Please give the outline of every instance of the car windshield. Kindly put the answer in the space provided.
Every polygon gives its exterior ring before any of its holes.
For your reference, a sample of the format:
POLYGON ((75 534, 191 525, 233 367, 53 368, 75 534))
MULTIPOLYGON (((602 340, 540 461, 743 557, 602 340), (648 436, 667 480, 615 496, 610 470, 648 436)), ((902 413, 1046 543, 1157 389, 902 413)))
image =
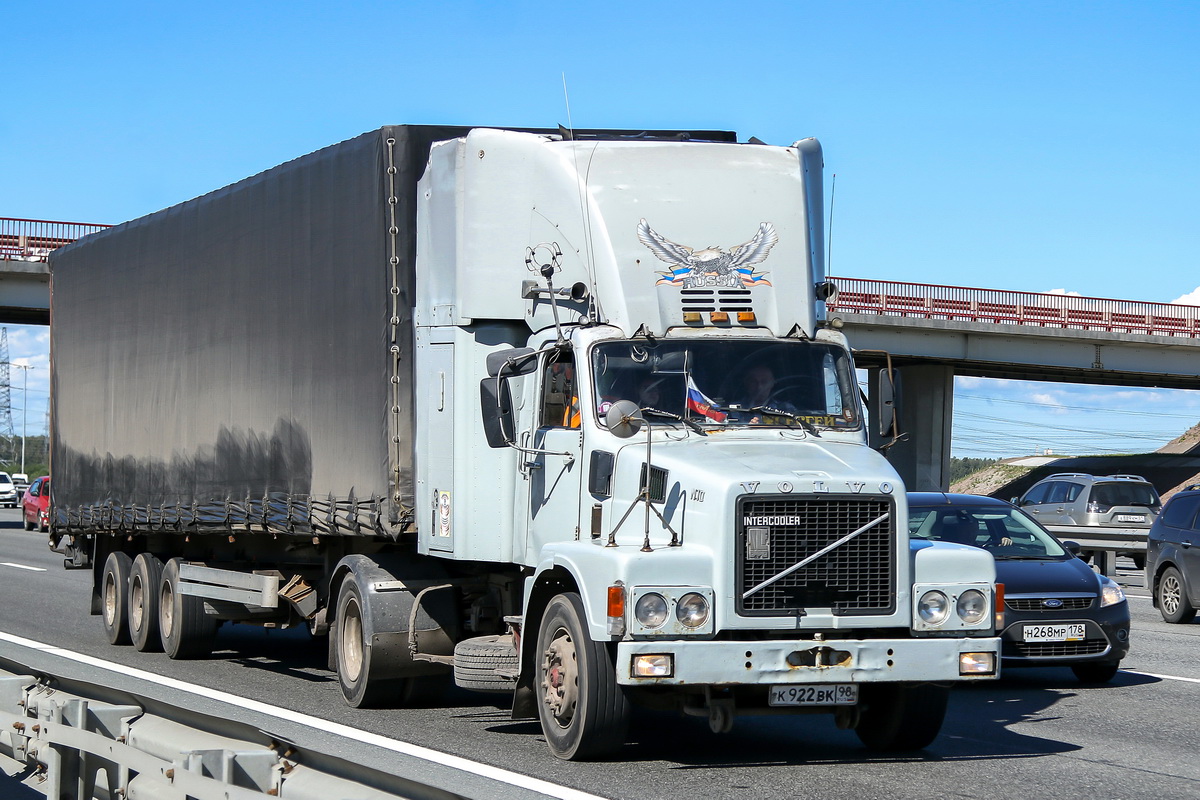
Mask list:
POLYGON ((988 549, 996 559, 1047 558, 1061 558, 1069 555, 1064 547, 1021 510, 1002 506, 970 506, 939 505, 909 507, 909 529, 911 538, 959 543, 988 549))
POLYGON ((853 364, 844 349, 824 343, 726 339, 716 340, 604 342, 592 351, 595 403, 601 418, 614 401, 625 399, 635 401, 640 408, 658 411, 708 425, 724 427, 758 425, 849 430, 862 424, 853 364))

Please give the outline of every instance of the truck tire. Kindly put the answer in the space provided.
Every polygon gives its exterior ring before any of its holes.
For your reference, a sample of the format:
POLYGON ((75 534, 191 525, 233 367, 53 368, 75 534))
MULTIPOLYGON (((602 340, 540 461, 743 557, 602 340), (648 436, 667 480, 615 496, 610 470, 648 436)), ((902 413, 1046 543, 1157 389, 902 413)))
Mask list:
POLYGON ((127 645, 131 643, 128 619, 128 585, 133 562, 125 552, 116 551, 109 553, 102 572, 100 593, 101 601, 101 616, 106 636, 112 645, 127 645))
POLYGON ((591 641, 584 622, 586 616, 579 594, 570 592, 557 595, 548 603, 539 628, 536 650, 535 682, 541 726, 552 754, 564 760, 581 760, 610 754, 624 744, 629 723, 630 707, 621 686, 617 684, 615 663, 606 642, 591 641))
POLYGON ((158 602, 163 566, 161 561, 154 555, 147 553, 141 553, 134 560, 129 580, 128 605, 129 628, 135 649, 144 652, 152 652, 161 649, 158 622, 158 602))
POLYGON ((179 585, 179 572, 180 558, 172 558, 163 569, 159 595, 159 628, 162 646, 167 655, 173 659, 189 659, 206 657, 211 654, 214 640, 220 621, 206 614, 203 600, 197 596, 182 594, 179 585))
POLYGON ((348 704, 357 708, 375 708, 393 705, 403 705, 410 697, 414 680, 403 678, 380 678, 381 666, 373 661, 371 647, 366 643, 363 617, 365 610, 359 588, 353 580, 347 579, 340 585, 335 622, 333 628, 336 671, 343 696, 348 704))
POLYGON ((862 687, 863 697, 859 699, 865 706, 855 730, 860 740, 870 749, 880 751, 902 751, 923 749, 933 742, 940 731, 947 707, 949 688, 932 684, 910 686, 894 684, 875 684, 862 687))
POLYGON ((458 643, 454 651, 454 682, 458 687, 483 692, 510 692, 515 689, 517 680, 518 655, 511 635, 472 638, 458 643))

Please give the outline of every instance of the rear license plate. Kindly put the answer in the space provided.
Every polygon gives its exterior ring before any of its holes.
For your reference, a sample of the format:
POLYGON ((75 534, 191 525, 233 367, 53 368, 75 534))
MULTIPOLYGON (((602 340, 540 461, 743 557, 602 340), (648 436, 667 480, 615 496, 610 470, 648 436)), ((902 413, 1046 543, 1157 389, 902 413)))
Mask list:
POLYGON ((1081 623, 1070 623, 1068 624, 1053 624, 1025 625, 1023 629, 1023 637, 1025 642, 1056 642, 1079 641, 1085 639, 1085 625, 1081 623))
POLYGON ((1119 522, 1133 522, 1140 523, 1145 522, 1145 515, 1137 514, 1118 514, 1115 519, 1119 522))
POLYGON ((826 684, 824 685, 779 685, 770 687, 769 706, 810 706, 853 705, 858 702, 858 684, 826 684))

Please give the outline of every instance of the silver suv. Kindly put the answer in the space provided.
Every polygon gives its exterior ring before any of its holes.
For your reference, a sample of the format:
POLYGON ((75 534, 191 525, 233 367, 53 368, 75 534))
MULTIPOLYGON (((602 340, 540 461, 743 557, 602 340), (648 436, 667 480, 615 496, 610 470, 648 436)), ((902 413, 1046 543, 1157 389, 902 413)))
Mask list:
POLYGON ((1060 473, 1049 476, 1034 484, 1016 503, 1044 525, 1065 525, 1149 528, 1161 510, 1161 500, 1153 485, 1141 476, 1124 474, 1101 476, 1079 473, 1060 473))

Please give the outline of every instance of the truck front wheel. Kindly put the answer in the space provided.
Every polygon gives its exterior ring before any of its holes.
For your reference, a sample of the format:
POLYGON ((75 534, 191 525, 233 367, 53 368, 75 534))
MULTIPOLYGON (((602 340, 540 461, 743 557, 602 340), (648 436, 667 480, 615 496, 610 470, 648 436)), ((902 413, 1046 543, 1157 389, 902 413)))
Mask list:
POLYGON ((158 602, 163 566, 161 561, 154 555, 147 553, 140 553, 134 560, 129 580, 128 609, 130 631, 135 649, 144 652, 156 651, 161 649, 158 620, 159 615, 158 602))
POLYGON ((586 616, 579 594, 571 592, 555 596, 547 605, 539 630, 536 653, 537 662, 536 687, 541 726, 553 755, 566 760, 578 760, 606 755, 617 749, 624 743, 629 723, 630 707, 622 689, 616 682, 616 670, 612 655, 606 643, 594 641, 588 636, 584 623, 586 616))
POLYGON ((128 618, 128 587, 132 561, 125 552, 116 551, 108 554, 101 577, 101 608, 102 620, 106 636, 112 645, 126 645, 131 643, 128 618))
POLYGON ((855 730, 861 741, 870 749, 880 751, 901 751, 922 749, 932 743, 940 731, 948 704, 949 688, 932 684, 911 686, 894 684, 875 684, 862 686, 864 708, 855 730))
POLYGON ((167 655, 173 659, 185 659, 205 657, 211 654, 214 639, 220 622, 205 613, 203 600, 199 597, 184 594, 180 589, 179 568, 182 559, 172 558, 163 570, 159 596, 159 625, 162 644, 167 655))

